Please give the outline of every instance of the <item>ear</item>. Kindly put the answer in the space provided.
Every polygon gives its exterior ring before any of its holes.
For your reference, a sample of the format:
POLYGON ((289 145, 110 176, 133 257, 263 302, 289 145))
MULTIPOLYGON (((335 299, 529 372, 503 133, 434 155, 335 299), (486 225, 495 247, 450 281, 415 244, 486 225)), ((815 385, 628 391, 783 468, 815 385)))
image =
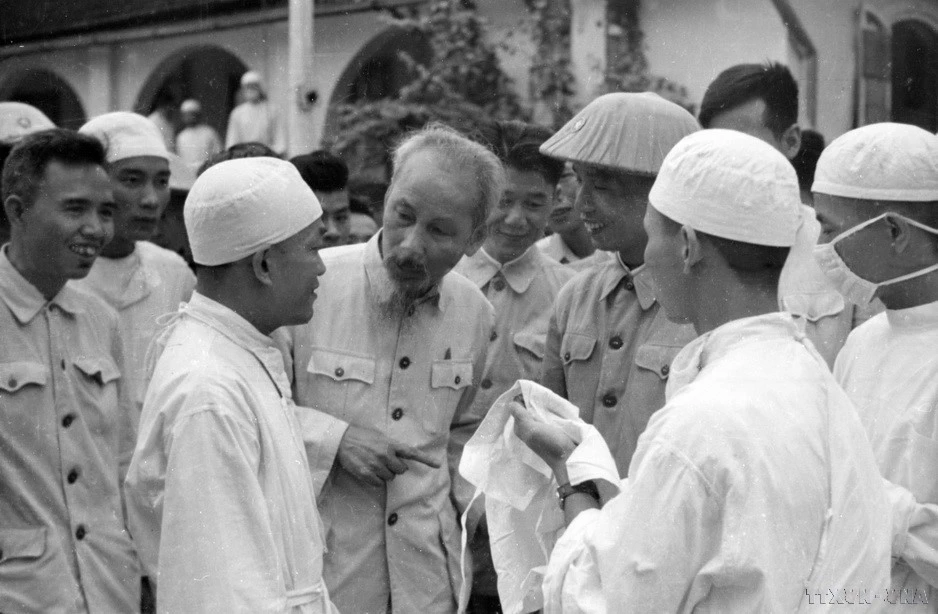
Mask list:
POLYGON ((22 219, 27 209, 26 205, 20 197, 16 195, 11 195, 4 201, 3 205, 6 216, 12 226, 22 223, 22 219))
POLYGON ((689 226, 683 225, 681 229, 682 245, 682 259, 684 264, 683 271, 685 274, 689 274, 692 268, 702 260, 703 252, 699 237, 697 237, 695 230, 689 226))
POLYGON ((270 248, 258 251, 254 253, 251 260, 252 268, 255 276, 260 283, 264 285, 271 286, 273 282, 270 274, 269 259, 270 248))
POLYGON ((797 155, 800 150, 801 144, 801 130, 798 124, 794 123, 784 132, 780 140, 782 148, 782 152, 787 159, 791 160, 797 155))
POLYGON ((900 254, 906 251, 909 247, 912 241, 912 226, 907 220, 900 216, 888 215, 883 219, 890 234, 891 244, 892 249, 895 254, 900 254))

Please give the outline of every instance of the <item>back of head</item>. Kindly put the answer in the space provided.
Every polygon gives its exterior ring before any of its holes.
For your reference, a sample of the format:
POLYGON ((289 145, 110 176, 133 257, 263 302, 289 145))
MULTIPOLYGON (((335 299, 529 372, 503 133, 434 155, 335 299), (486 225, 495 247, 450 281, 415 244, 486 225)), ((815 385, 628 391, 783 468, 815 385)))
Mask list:
POLYGON ((554 186, 559 180, 564 168, 564 161, 541 154, 539 148, 552 136, 552 131, 542 126, 519 121, 495 121, 483 129, 481 139, 490 147, 505 166, 521 171, 535 172, 541 175, 549 185, 554 186))
POLYGON ((731 67, 720 73, 708 87, 701 103, 699 118, 702 127, 708 128, 716 116, 756 99, 764 100, 766 106, 765 117, 765 124, 777 138, 781 138, 786 130, 798 121, 798 86, 789 69, 780 63, 770 62, 763 64, 742 64, 731 67))
POLYGON ((814 180, 816 167, 821 154, 825 147, 825 141, 823 135, 813 130, 807 129, 802 131, 801 136, 801 147, 797 155, 791 161, 795 169, 799 181, 799 185, 802 190, 810 190, 814 180))
POLYGON ((205 171, 195 182, 186 200, 184 218, 194 261, 203 266, 219 266, 235 262, 287 239, 307 227, 321 217, 322 211, 318 201, 292 164, 275 158, 259 157, 225 161, 205 171))
POLYGON ((483 228, 490 212, 497 206, 505 190, 506 180, 504 168, 494 153, 484 146, 471 140, 453 129, 441 124, 432 124, 407 136, 394 150, 392 184, 401 168, 406 164, 408 158, 419 151, 431 150, 436 153, 449 164, 453 172, 468 173, 479 190, 479 200, 472 217, 474 228, 483 228))
POLYGON ((318 150, 311 153, 294 157, 290 161, 298 170, 301 176, 311 189, 322 192, 335 192, 347 188, 349 173, 348 166, 341 158, 325 150, 318 150))
POLYGON ((202 164, 197 173, 199 175, 217 164, 230 160, 259 157, 263 157, 280 158, 270 147, 258 142, 246 142, 234 145, 223 151, 213 156, 202 164))
POLYGON ((737 131, 713 129, 699 132, 689 136, 676 145, 665 160, 649 196, 650 205, 665 217, 716 239, 712 241, 733 269, 744 271, 774 270, 779 272, 795 239, 801 220, 799 189, 795 172, 786 158, 764 141, 737 131))
POLYGON ((26 206, 32 205, 37 187, 43 178, 48 164, 53 161, 66 165, 93 165, 106 166, 105 154, 102 144, 95 138, 69 130, 54 128, 29 135, 14 146, 3 168, 2 197, 5 202, 10 196, 18 196, 26 206))
POLYGON ((158 128, 144 116, 128 112, 112 112, 95 117, 80 128, 79 132, 95 137, 104 145, 108 164, 132 157, 151 156, 169 160, 169 153, 158 128))
POLYGON ((591 102, 541 146, 541 153, 559 159, 604 167, 614 170, 652 177, 656 175, 665 157, 672 147, 684 137, 700 129, 693 116, 683 108, 652 93, 611 93, 599 97, 591 102))

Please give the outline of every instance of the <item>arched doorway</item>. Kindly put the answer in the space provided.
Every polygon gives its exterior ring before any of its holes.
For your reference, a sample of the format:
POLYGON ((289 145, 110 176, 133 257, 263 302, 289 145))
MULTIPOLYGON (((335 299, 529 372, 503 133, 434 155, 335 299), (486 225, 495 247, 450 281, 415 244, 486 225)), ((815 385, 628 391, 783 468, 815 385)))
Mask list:
POLYGON ((892 28, 892 93, 891 116, 893 121, 917 125, 931 132, 938 132, 938 33, 926 23, 916 20, 897 21, 892 28))
POLYGON ((29 104, 41 110, 58 126, 71 129, 78 129, 86 120, 85 112, 79 98, 67 82, 53 72, 42 68, 27 68, 18 71, 8 77, 0 87, 0 100, 21 102, 29 104))
POLYGON ((240 77, 248 68, 235 54, 216 46, 196 46, 179 50, 161 62, 145 82, 138 95, 135 107, 137 112, 147 115, 151 113, 161 104, 170 104, 175 110, 186 98, 195 98, 201 102, 204 120, 217 130, 224 140, 229 112, 234 107, 240 77))

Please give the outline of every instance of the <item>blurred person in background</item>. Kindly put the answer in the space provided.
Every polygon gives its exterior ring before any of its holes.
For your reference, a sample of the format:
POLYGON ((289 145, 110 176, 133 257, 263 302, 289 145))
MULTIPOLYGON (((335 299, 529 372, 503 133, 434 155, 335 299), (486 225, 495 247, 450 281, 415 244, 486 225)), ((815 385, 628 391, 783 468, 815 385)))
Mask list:
POLYGON ((206 161, 223 150, 222 143, 216 130, 203 121, 201 104, 196 99, 186 99, 180 107, 183 128, 176 137, 176 152, 184 162, 194 170, 199 168, 206 161))
MULTIPOLYGON (((14 145, 30 134, 55 127, 54 123, 38 109, 28 104, 17 102, 0 102, 0 170, 14 145)), ((9 224, 2 207, 0 207, 0 246, 8 241, 10 232, 9 224)))
POLYGON ((349 195, 347 187, 349 171, 347 166, 342 159, 324 150, 318 150, 311 153, 294 157, 289 161, 296 167, 306 183, 315 193, 323 209, 322 221, 326 230, 323 239, 325 248, 349 244, 350 222, 350 208, 349 195))
POLYGON ((286 153, 286 139, 283 122, 278 109, 268 99, 261 76, 256 71, 248 71, 241 76, 239 95, 242 100, 231 113, 229 117, 225 146, 229 148, 240 143, 253 142, 261 143, 271 148, 280 158, 286 153))
POLYGON ((378 232, 378 226, 372 217, 366 213, 355 211, 350 212, 350 228, 348 242, 350 244, 365 243, 378 232))
POLYGON ((554 205, 548 220, 548 228, 552 234, 537 241, 537 245, 545 255, 563 264, 568 264, 588 257, 594 253, 596 249, 585 226, 574 206, 578 187, 577 179, 571 164, 567 163, 554 191, 554 205))

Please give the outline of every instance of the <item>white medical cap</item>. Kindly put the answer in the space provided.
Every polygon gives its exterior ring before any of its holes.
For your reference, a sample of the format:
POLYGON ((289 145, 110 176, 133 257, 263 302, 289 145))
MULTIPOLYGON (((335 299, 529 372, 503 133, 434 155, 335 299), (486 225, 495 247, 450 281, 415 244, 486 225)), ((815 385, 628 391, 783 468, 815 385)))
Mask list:
POLYGON ((760 139, 732 130, 708 129, 693 134, 680 141, 667 156, 649 195, 649 202, 660 213, 681 224, 714 236, 750 244, 781 247, 792 247, 801 219, 799 184, 793 166, 781 153, 760 139))
POLYGON ((30 105, 19 102, 0 102, 0 143, 7 144, 12 144, 16 143, 26 136, 39 131, 55 128, 54 123, 43 113, 38 109, 30 105))
POLYGON ((79 132, 96 137, 105 146, 107 163, 111 163, 132 157, 151 156, 169 159, 168 151, 158 128, 147 118, 139 114, 128 112, 114 112, 101 115, 89 121, 80 128, 79 132))
POLYGON ((201 105, 198 100, 192 99, 187 99, 180 105, 180 110, 185 113, 196 113, 201 111, 201 105))
POLYGON ((685 136, 700 129, 696 119, 685 109, 652 93, 611 93, 599 97, 592 101, 540 147, 540 152, 545 155, 581 163, 592 164, 647 175, 657 174, 664 158, 675 144, 685 136))
POLYGON ((812 191, 828 195, 865 200, 894 201, 938 201, 938 136, 916 126, 894 123, 876 123, 852 130, 837 138, 822 152, 817 165, 812 191))
POLYGON ((292 164, 276 158, 258 157, 230 160, 214 165, 197 178, 188 195, 184 208, 184 220, 194 261, 200 265, 214 266, 235 262, 291 237, 320 218, 322 211, 319 201, 292 164))
POLYGON ((255 71, 246 71, 242 76, 240 80, 240 86, 246 86, 251 85, 262 86, 262 80, 260 74, 255 71))

